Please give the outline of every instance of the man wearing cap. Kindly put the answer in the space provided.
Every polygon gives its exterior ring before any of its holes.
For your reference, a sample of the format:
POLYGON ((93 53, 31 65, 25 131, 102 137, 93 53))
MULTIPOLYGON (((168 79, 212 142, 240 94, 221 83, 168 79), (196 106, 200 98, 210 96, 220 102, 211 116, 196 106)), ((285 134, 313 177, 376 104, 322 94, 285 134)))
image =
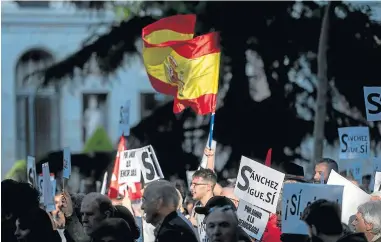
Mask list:
MULTIPOLYGON (((215 208, 220 207, 227 207, 235 212, 236 212, 236 207, 234 203, 228 198, 223 196, 215 196, 211 198, 210 198, 206 204, 202 207, 196 207, 195 210, 196 213, 205 216, 205 219, 215 208)), ((239 240, 241 241, 250 242, 252 241, 249 236, 245 233, 241 227, 239 227, 238 230, 239 240)))

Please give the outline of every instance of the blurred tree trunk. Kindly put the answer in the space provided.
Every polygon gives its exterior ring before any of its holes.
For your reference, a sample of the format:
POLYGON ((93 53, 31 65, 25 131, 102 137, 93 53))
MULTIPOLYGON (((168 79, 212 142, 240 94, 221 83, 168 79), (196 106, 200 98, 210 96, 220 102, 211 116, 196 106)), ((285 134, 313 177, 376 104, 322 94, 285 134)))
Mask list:
POLYGON ((318 68, 317 98, 316 104, 316 108, 314 124, 314 129, 313 133, 314 137, 313 161, 316 162, 322 158, 323 152, 323 148, 325 136, 325 123, 327 111, 327 102, 328 80, 328 63, 327 54, 329 46, 329 33, 331 13, 333 8, 330 0, 327 5, 323 19, 320 36, 318 50, 318 62, 317 60, 318 68))

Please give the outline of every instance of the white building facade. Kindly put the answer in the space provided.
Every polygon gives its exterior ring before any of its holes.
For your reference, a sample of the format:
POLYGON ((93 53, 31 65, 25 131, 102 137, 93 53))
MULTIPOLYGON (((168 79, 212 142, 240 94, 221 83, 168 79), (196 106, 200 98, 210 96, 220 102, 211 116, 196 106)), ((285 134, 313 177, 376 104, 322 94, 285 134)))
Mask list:
POLYGON ((31 154, 38 158, 52 151, 56 151, 69 146, 73 154, 81 152, 88 136, 97 124, 101 124, 106 130, 111 141, 116 143, 118 138, 119 109, 129 98, 131 102, 130 113, 130 122, 132 126, 138 123, 153 107, 156 95, 148 80, 143 64, 138 57, 131 63, 117 73, 117 78, 110 77, 111 82, 104 82, 104 77, 93 73, 83 77, 78 75, 72 80, 64 81, 60 88, 49 87, 35 91, 39 80, 33 77, 28 77, 29 73, 61 60, 81 48, 82 43, 90 34, 90 26, 100 22, 111 22, 114 18, 113 14, 106 14, 102 17, 91 15, 87 12, 52 7, 51 3, 32 6, 21 6, 14 3, 2 3, 2 44, 1 89, 1 135, 2 141, 1 154, 2 178, 17 160, 24 159, 31 154))

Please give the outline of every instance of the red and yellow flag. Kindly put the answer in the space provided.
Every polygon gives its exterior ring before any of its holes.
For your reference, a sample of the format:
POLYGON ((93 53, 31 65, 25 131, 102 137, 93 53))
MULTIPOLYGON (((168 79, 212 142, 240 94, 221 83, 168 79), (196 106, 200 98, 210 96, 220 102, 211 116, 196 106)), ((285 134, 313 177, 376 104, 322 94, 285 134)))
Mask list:
POLYGON ((143 48, 143 58, 150 82, 155 90, 161 93, 174 96, 174 113, 178 113, 182 111, 187 107, 191 107, 197 114, 203 115, 215 112, 216 106, 216 98, 218 89, 218 85, 220 62, 220 56, 219 37, 218 33, 214 32, 193 38, 196 19, 196 15, 177 15, 158 20, 154 23, 147 26, 142 30, 143 48))

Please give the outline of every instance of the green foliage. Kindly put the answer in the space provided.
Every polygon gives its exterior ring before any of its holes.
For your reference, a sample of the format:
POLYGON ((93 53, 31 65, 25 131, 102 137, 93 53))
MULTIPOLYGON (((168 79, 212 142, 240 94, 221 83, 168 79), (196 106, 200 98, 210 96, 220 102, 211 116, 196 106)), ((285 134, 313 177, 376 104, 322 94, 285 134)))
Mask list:
POLYGON ((107 134, 106 130, 102 127, 99 127, 85 144, 85 146, 83 152, 84 153, 104 152, 113 151, 114 149, 113 145, 110 139, 107 134))
MULTIPOLYGON (((110 75, 127 63, 129 55, 137 52, 134 42, 141 37, 141 29, 158 17, 151 9, 160 8, 163 16, 181 13, 197 13, 197 34, 203 34, 213 29, 221 33, 221 43, 223 54, 221 77, 228 75, 233 76, 228 82, 229 88, 220 101, 224 105, 216 112, 215 137, 216 141, 233 149, 228 163, 233 166, 244 155, 256 158, 264 157, 268 148, 272 146, 274 161, 309 160, 300 154, 300 143, 307 135, 312 133, 314 110, 314 102, 316 98, 317 49, 324 8, 322 4, 311 1, 301 2, 218 2, 214 1, 202 2, 145 2, 139 7, 147 16, 127 13, 119 25, 110 27, 110 31, 61 62, 57 63, 42 73, 46 84, 53 81, 60 81, 63 77, 72 76, 76 67, 82 68, 94 53, 101 72, 105 75, 110 75), (247 49, 255 50, 261 58, 271 93, 271 97, 259 102, 254 101, 250 93, 251 85, 245 73, 247 49), (292 150, 286 155, 284 149, 292 150)), ((325 133, 328 142, 333 143, 337 138, 337 127, 342 126, 366 125, 362 86, 379 85, 379 69, 377 60, 381 58, 381 45, 374 40, 381 37, 381 25, 373 21, 367 8, 338 2, 336 9, 337 16, 332 19, 328 56, 328 73, 330 82, 325 133), (345 98, 348 103, 344 110, 337 107, 337 100, 345 98)), ((177 117, 171 113, 172 103, 164 106, 130 131, 143 144, 153 144, 164 171, 173 172, 184 167, 184 163, 191 163, 192 157, 184 153, 182 146, 185 139, 185 133, 191 130, 184 128, 184 123, 195 119, 194 115, 187 111, 177 117)), ((376 124, 370 123, 372 139, 377 142, 381 141, 381 136, 376 124)), ((203 131, 202 140, 206 140, 208 124, 194 127, 193 131, 203 131)))

